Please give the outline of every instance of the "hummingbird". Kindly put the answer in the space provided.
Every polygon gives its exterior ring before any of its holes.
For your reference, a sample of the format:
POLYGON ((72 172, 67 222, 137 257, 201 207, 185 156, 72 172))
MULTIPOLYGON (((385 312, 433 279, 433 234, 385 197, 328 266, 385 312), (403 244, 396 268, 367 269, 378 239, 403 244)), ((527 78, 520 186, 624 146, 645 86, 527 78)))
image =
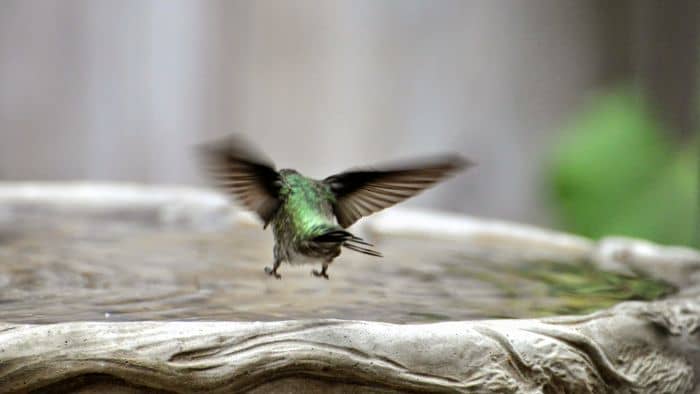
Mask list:
POLYGON ((271 224, 275 241, 273 252, 274 259, 272 267, 266 266, 264 270, 269 276, 281 279, 278 269, 283 261, 292 264, 321 263, 321 270, 312 269, 313 276, 329 279, 328 267, 344 248, 375 257, 382 257, 372 244, 345 230, 359 219, 389 207, 413 196, 451 175, 473 164, 459 155, 451 154, 379 168, 356 168, 318 180, 305 176, 293 169, 276 170, 273 163, 238 136, 231 136, 224 139, 199 146, 199 152, 204 165, 219 186, 247 209, 255 213, 263 221, 263 230, 271 224))

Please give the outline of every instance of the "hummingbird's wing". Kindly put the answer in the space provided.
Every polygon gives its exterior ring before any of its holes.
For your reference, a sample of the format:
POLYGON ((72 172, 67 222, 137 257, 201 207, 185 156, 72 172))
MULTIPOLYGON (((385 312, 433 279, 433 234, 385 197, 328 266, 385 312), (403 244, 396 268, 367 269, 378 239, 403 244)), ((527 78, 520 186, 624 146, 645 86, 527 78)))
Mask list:
POLYGON ((323 180, 330 188, 336 197, 334 212, 340 226, 346 228, 359 219, 393 205, 417 194, 439 181, 472 163, 456 155, 448 155, 428 160, 381 170, 352 170, 331 176, 323 180))
POLYGON ((280 177, 273 164, 264 159, 262 155, 255 151, 241 139, 236 137, 230 137, 223 140, 200 146, 199 150, 204 164, 220 187, 234 196, 236 200, 249 209, 257 213, 264 223, 264 228, 268 225, 280 204, 279 195, 280 177))

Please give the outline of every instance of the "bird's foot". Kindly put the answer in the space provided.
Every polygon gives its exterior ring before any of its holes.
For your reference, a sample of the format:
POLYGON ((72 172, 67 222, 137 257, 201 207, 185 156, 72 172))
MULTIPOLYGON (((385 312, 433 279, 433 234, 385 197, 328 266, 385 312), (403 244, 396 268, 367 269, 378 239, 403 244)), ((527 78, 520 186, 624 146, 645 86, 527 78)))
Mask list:
POLYGON ((277 279, 281 279, 281 275, 275 271, 277 270, 275 269, 273 269, 267 266, 264 268, 265 274, 266 272, 269 276, 273 276, 277 279))
POLYGON ((317 277, 322 277, 326 279, 327 281, 329 278, 329 276, 327 274, 325 269, 321 271, 320 272, 314 269, 313 271, 312 269, 312 274, 317 277))

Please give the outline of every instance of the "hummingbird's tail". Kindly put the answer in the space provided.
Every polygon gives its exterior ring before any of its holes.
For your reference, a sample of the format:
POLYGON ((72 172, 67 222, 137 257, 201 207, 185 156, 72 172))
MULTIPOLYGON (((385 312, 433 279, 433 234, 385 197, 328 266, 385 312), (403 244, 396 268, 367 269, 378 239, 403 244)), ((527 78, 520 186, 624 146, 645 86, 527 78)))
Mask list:
POLYGON ((337 243, 351 250, 373 256, 378 257, 382 257, 381 253, 369 248, 375 246, 373 245, 363 240, 363 239, 352 234, 347 231, 340 229, 333 229, 325 233, 314 238, 313 239, 314 242, 325 243, 337 243))

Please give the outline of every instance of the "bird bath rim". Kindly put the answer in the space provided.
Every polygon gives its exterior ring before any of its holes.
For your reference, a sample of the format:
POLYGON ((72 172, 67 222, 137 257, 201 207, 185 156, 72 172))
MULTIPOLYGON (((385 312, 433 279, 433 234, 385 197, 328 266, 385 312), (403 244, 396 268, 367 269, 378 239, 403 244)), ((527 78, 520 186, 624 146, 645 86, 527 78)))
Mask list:
MULTIPOLYGON (((588 262, 609 270, 640 271, 671 282, 682 290, 668 299, 649 302, 625 302, 590 315, 401 325, 389 323, 325 319, 269 322, 76 322, 52 324, 0 324, 0 360, 6 367, 0 373, 3 390, 21 392, 39 388, 93 387, 156 389, 175 392, 280 391, 291 388, 320 392, 332 388, 345 392, 373 387, 391 391, 478 392, 541 392, 547 390, 591 392, 689 392, 695 387, 700 365, 698 334, 700 330, 700 253, 690 248, 661 246, 646 241, 615 237, 594 241, 582 237, 519 224, 409 209, 395 208, 369 218, 354 227, 376 239, 399 234, 435 237, 488 246, 493 253, 506 256, 513 253, 533 260, 547 258, 574 264, 588 262)), ((150 212, 157 225, 209 230, 237 223, 257 224, 253 216, 231 208, 223 194, 195 188, 93 183, 0 183, 0 217, 26 206, 40 207, 50 214, 91 215, 108 210, 150 212)))

